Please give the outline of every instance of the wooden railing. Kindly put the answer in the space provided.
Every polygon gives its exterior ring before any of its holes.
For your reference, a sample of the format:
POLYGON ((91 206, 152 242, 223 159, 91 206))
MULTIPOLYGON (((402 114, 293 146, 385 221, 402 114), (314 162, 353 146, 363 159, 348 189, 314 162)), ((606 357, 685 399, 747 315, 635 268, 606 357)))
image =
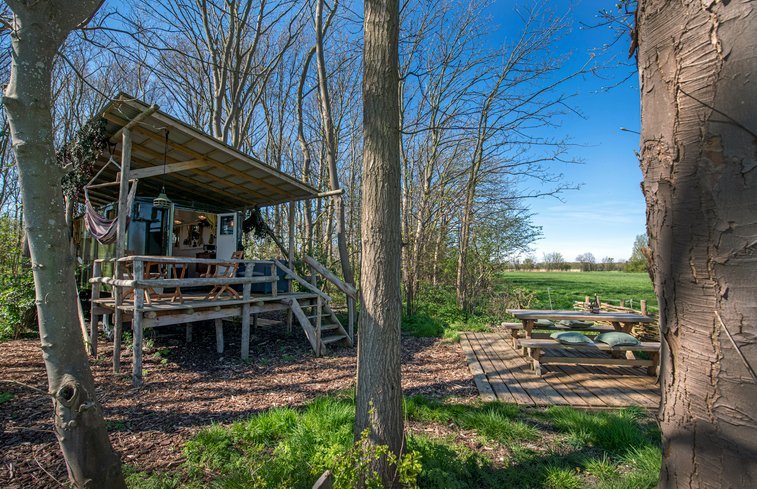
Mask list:
POLYGON ((309 267, 311 272, 311 286, 317 289, 317 275, 319 274, 334 285, 345 294, 346 298, 348 313, 348 326, 347 330, 350 340, 354 342, 354 332, 355 306, 358 296, 357 290, 351 285, 340 279, 324 266, 311 256, 305 255, 304 260, 309 267))

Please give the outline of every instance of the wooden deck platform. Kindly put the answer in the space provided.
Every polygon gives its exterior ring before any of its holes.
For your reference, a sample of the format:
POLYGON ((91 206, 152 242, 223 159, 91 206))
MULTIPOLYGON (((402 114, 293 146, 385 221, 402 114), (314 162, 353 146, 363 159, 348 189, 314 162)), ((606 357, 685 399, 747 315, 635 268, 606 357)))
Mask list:
MULTIPOLYGON (((494 400, 528 406, 566 405, 571 407, 597 409, 636 406, 653 409, 658 408, 660 401, 660 392, 655 378, 647 375, 645 369, 637 367, 615 367, 552 365, 543 366, 543 377, 538 377, 531 369, 529 363, 520 353, 513 348, 509 337, 501 333, 462 333, 461 344, 481 397, 485 400, 494 400)), ((591 351, 579 353, 588 356, 597 355, 591 351)), ((552 354, 560 354, 557 350, 547 350, 552 354)))

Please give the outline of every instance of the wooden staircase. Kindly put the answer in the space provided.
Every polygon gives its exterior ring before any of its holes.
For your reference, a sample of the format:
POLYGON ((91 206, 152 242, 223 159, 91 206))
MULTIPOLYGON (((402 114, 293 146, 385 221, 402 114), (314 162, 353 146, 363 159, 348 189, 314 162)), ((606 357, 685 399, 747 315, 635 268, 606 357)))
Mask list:
POLYGON ((314 299, 289 299, 289 304, 294 315, 300 324, 316 355, 320 356, 326 353, 327 345, 341 343, 347 346, 352 346, 352 340, 331 308, 320 296, 314 299))
POLYGON ((274 260, 275 266, 282 270, 290 282, 289 290, 291 291, 291 282, 295 281, 308 293, 313 295, 306 298, 289 297, 282 300, 287 303, 303 329, 316 355, 321 357, 326 351, 327 345, 341 343, 349 346, 353 346, 353 336, 355 312, 355 302, 357 298, 357 290, 351 285, 344 282, 312 257, 305 255, 304 260, 311 272, 310 281, 305 280, 294 271, 278 260, 274 260), (330 306, 332 299, 322 290, 318 288, 318 275, 322 276, 324 281, 331 282, 337 289, 345 294, 348 311, 348 330, 344 328, 330 306))

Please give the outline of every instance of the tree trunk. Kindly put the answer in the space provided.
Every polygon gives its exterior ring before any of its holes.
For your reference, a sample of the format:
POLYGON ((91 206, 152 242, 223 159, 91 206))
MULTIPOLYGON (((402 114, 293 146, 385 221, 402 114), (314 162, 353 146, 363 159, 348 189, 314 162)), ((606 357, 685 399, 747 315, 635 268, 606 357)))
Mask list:
MULTIPOLYGON (((337 148, 336 133, 333 118, 331 111, 329 90, 325 63, 324 46, 323 10, 324 0, 318 0, 315 17, 316 31, 316 60, 321 108, 321 116, 324 132, 325 155, 328 167, 330 190, 335 191, 340 189, 337 165, 337 148)), ((354 284, 354 277, 350 261, 346 235, 344 199, 343 195, 333 195, 332 200, 334 206, 335 220, 335 228, 340 262, 344 280, 349 284, 354 284)), ((334 14, 338 6, 338 0, 333 5, 330 16, 334 14)))
MULTIPOLYGON (((363 82, 364 108, 363 112, 364 144, 361 226, 362 232, 361 283, 361 307, 358 346, 358 362, 355 436, 359 437, 362 430, 369 429, 368 444, 387 445, 392 452, 399 455, 403 445, 402 394, 400 379, 400 332, 401 310, 400 279, 401 244, 400 213, 400 188, 398 80, 398 49, 399 9, 398 0, 366 0, 364 4, 364 73, 363 82)), ((396 485, 395 468, 381 460, 374 467, 381 476, 385 487, 396 485)))
POLYGON ((655 289, 660 303, 660 324, 663 340, 661 372, 662 402, 659 417, 664 441, 660 487, 757 487, 757 380, 753 369, 757 358, 757 283, 757 234, 756 91, 753 77, 757 69, 757 16, 750 1, 715 2, 650 0, 641 2, 637 13, 638 55, 642 100, 641 158, 655 289))
POLYGON ((62 171, 57 167, 53 143, 51 105, 51 71, 55 54, 69 32, 96 11, 100 2, 96 0, 67 0, 64 6, 62 1, 32 2, 8 1, 15 14, 14 29, 11 35, 13 58, 10 80, 5 92, 4 102, 10 124, 24 205, 24 220, 33 266, 41 343, 54 410, 54 429, 64 456, 70 478, 77 487, 125 488, 119 459, 111 447, 80 334, 73 257, 69 249, 69 233, 66 223, 61 183, 62 171))

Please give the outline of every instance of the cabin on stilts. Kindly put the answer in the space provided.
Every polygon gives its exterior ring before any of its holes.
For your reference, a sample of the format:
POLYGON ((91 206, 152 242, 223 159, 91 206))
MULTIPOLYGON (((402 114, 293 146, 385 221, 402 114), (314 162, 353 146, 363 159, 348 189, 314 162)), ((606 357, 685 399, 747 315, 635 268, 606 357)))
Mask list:
POLYGON ((185 325, 190 339, 192 323, 209 321, 215 325, 218 351, 223 352, 223 320, 241 318, 241 359, 249 358, 251 326, 262 312, 286 311, 286 326, 290 332, 296 319, 317 356, 325 353, 329 344, 352 345, 356 290, 310 256, 295 257, 295 202, 329 196, 276 169, 147 104, 121 93, 96 116, 95 121, 101 121, 109 147, 95 164, 95 177, 85 186, 83 194, 85 213, 78 222, 77 256, 84 265, 84 281, 91 286, 90 320, 87 326, 91 355, 97 355, 97 335, 101 324, 112 325, 114 336, 113 370, 119 372, 123 323, 131 324, 133 344, 133 382, 138 385, 142 383, 142 354, 144 329, 171 325, 185 325), (271 234, 281 253, 275 257, 243 256, 241 231, 251 229, 271 234), (288 246, 278 239, 261 219, 260 208, 278 204, 289 204, 288 246), (327 283, 346 298, 348 317, 346 328, 333 311, 331 297, 318 285, 327 283), (299 274, 294 263, 301 263, 299 274))

